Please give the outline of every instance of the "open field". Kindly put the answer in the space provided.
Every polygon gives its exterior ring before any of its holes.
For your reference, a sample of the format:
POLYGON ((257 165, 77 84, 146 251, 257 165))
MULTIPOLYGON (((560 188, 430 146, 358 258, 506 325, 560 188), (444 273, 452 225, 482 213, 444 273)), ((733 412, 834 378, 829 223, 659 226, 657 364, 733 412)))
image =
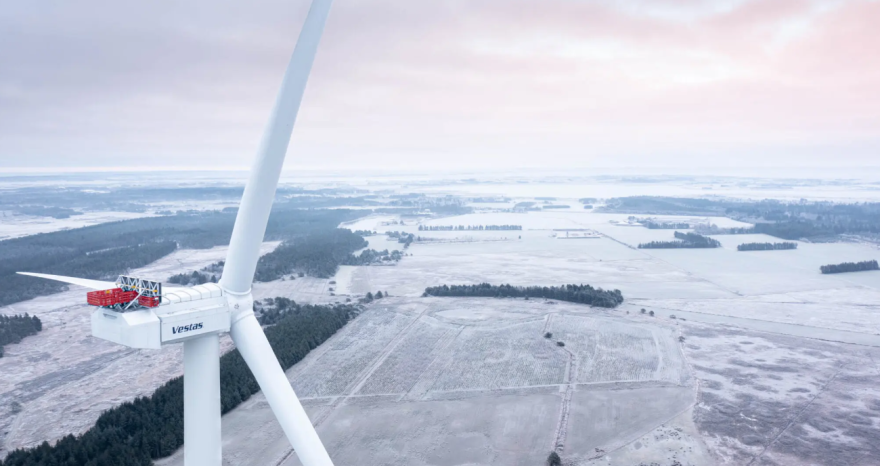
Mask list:
POLYGON ((750 332, 733 328, 688 324, 683 332, 686 336, 685 352, 695 372, 700 389, 699 400, 693 417, 718 464, 743 465, 871 465, 880 464, 880 449, 877 442, 880 431, 880 372, 876 362, 880 354, 877 349, 823 342, 807 339, 750 332))
MULTIPOLYGON (((468 235, 472 242, 416 243, 408 250, 413 255, 392 268, 350 268, 337 275, 341 292, 360 293, 382 289, 397 295, 417 296, 426 286, 488 282, 521 285, 555 285, 574 282, 621 289, 628 302, 620 309, 644 324, 627 326, 627 343, 618 351, 613 340, 604 342, 583 328, 592 326, 584 316, 571 323, 569 316, 555 316, 547 322, 555 338, 564 339, 574 362, 578 384, 599 380, 640 380, 644 377, 687 385, 689 372, 675 367, 666 375, 651 357, 651 334, 668 331, 651 323, 677 315, 703 323, 677 322, 698 381, 697 406, 692 414, 667 411, 678 420, 642 437, 611 452, 571 452, 567 443, 564 456, 585 464, 626 465, 654 461, 673 451, 666 459, 697 464, 877 464, 880 460, 873 446, 880 438, 880 425, 871 406, 880 405, 880 395, 868 387, 877 379, 875 347, 880 346, 880 272, 864 272, 831 276, 819 274, 819 265, 876 258, 880 252, 870 245, 837 243, 802 243, 794 251, 738 252, 738 243, 776 241, 766 235, 721 235, 722 248, 711 250, 635 250, 639 242, 671 239, 672 231, 617 226, 598 216, 576 212, 517 214, 478 214, 434 220, 430 224, 522 224, 523 232, 487 232, 483 234, 510 233, 508 241, 480 241, 480 232, 417 232, 417 225, 407 226, 416 234, 447 239, 468 235), (560 241, 549 237, 552 228, 592 228, 606 236, 602 240, 560 241), (732 333, 771 343, 750 346, 759 352, 741 354, 744 350, 724 340, 732 333), (812 398, 795 381, 823 391, 822 397, 812 398), (641 308, 655 311, 658 317, 641 317, 641 308), (696 351, 698 338, 712 350, 696 351), (868 347, 822 342, 835 339, 868 347), (745 416, 730 429, 732 415, 745 416), (727 408, 727 399, 747 408, 727 408), (809 356, 824 350, 824 359, 809 356), (763 353, 769 346, 786 348, 763 353), (814 415, 819 419, 809 422, 802 417, 814 415)), ((467 316, 461 311, 437 312, 436 317, 453 315, 461 320, 498 323, 498 312, 478 306, 467 316)), ((505 313, 521 327, 530 325, 518 302, 505 313)), ((571 398, 572 413, 598 398, 584 398, 579 388, 571 398)), ((483 366, 471 366, 456 378, 467 384, 466 375, 483 366)), ((614 404, 603 402, 589 410, 594 413, 614 404)), ((669 220, 688 220, 684 217, 663 217, 669 220)), ((615 431, 623 437, 624 425, 615 431)))
MULTIPOLYGON (((375 301, 369 309, 288 372, 292 385, 308 407, 329 450, 340 464, 396 464, 449 465, 464 464, 523 465, 540 464, 555 444, 564 445, 566 454, 586 458, 595 456, 595 449, 623 445, 651 431, 693 404, 693 389, 672 327, 634 322, 614 312, 566 303, 519 300, 391 297, 375 301), (590 349, 599 360, 608 361, 621 351, 640 355, 633 364, 603 364, 601 370, 586 370, 587 378, 576 377, 570 352, 542 336, 547 329, 557 332, 556 326, 578 328, 572 335, 602 343, 590 349), (647 395, 659 401, 641 408, 638 416, 621 420, 618 411, 647 395), (608 416, 600 419, 590 414, 592 404, 583 402, 595 392, 608 401, 608 416), (672 395, 677 402, 664 402, 672 395), (636 371, 634 366, 651 368, 636 371)), ((228 464, 299 464, 290 451, 277 425, 259 420, 260 441, 255 443, 236 433, 254 428, 253 419, 272 418, 259 395, 224 418, 224 440, 228 464)), ((159 464, 182 464, 180 454, 159 464)))

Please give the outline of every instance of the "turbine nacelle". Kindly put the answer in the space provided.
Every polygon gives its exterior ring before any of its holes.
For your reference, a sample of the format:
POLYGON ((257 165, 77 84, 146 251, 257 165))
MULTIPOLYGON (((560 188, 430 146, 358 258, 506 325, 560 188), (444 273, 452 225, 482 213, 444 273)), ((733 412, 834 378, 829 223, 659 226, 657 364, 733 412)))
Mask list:
POLYGON ((92 334, 96 337, 133 348, 159 349, 161 346, 180 343, 210 333, 228 333, 232 323, 233 310, 242 309, 248 301, 252 307, 253 302, 248 293, 248 300, 242 300, 240 296, 226 295, 219 285, 211 283, 187 288, 176 288, 172 291, 163 293, 162 304, 154 308, 143 308, 122 312, 104 308, 97 308, 91 315, 92 334), (228 297, 233 297, 234 304, 230 304, 228 297))

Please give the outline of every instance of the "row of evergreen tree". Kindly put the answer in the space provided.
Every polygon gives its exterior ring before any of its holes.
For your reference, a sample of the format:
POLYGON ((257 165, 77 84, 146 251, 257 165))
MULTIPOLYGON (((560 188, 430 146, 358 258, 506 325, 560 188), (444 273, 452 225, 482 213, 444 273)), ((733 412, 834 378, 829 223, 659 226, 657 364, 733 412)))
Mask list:
POLYGON ((207 283, 218 283, 218 278, 216 274, 209 274, 199 271, 194 271, 190 273, 182 273, 173 275, 166 280, 168 283, 189 286, 201 285, 207 283))
POLYGON ((737 251, 752 251, 775 250, 790 250, 797 249, 798 244, 793 242, 779 242, 773 243, 765 242, 763 243, 756 242, 752 243, 744 243, 737 246, 737 251))
POLYGON ((649 229, 690 229, 691 225, 688 223, 664 222, 642 221, 642 225, 649 229))
POLYGON ((372 249, 366 249, 356 256, 352 254, 342 262, 342 265, 346 265, 363 266, 378 263, 397 262, 402 258, 402 254, 399 250, 394 250, 390 252, 386 249, 381 251, 377 251, 372 249))
POLYGON ((386 232, 387 236, 393 239, 397 239, 399 244, 403 244, 406 250, 415 239, 414 235, 410 233, 395 231, 391 232, 386 232))
POLYGON ((863 271, 880 270, 880 267, 877 260, 871 260, 854 263, 852 262, 848 262, 837 264, 833 264, 820 266, 820 269, 823 274, 832 274, 839 273, 863 271))
MULTIPOLYGON (((93 427, 80 436, 68 435, 53 445, 46 442, 32 449, 21 449, 10 452, 0 466, 152 466, 152 460, 168 456, 183 445, 183 377, 177 377, 158 388, 151 396, 141 397, 104 412, 93 427)), ((299 306, 292 303, 276 320, 276 324, 265 329, 265 333, 282 367, 286 369, 299 361, 343 326, 360 310, 350 305, 325 306, 299 306)), ((259 386, 238 351, 234 350, 221 357, 221 411, 226 413, 259 391, 259 386)))
POLYGON ((4 345, 18 343, 25 337, 33 335, 42 330, 42 323, 38 317, 29 315, 26 313, 23 315, 14 315, 8 316, 4 315, 0 315, 0 357, 4 357, 4 345))
POLYGON ((207 283, 217 283, 222 274, 225 262, 221 260, 203 268, 198 271, 194 271, 190 273, 185 272, 173 275, 166 280, 169 283, 187 286, 201 285, 207 283))
POLYGON ((483 230, 492 231, 499 231, 522 230, 522 225, 517 225, 459 225, 455 226, 451 225, 443 226, 439 226, 419 225, 419 231, 485 231, 483 230))
POLYGON ((559 286, 531 286, 527 287, 506 285, 492 285, 487 282, 475 285, 445 285, 426 288, 423 296, 486 297, 508 297, 541 298, 586 304, 599 307, 614 308, 623 302, 624 298, 619 290, 605 290, 587 285, 582 285, 571 284, 559 286))
POLYGON ((663 249, 686 248, 717 248, 721 246, 720 242, 714 239, 695 233, 684 233, 676 231, 674 235, 679 241, 654 241, 647 243, 642 243, 637 246, 641 249, 663 249))

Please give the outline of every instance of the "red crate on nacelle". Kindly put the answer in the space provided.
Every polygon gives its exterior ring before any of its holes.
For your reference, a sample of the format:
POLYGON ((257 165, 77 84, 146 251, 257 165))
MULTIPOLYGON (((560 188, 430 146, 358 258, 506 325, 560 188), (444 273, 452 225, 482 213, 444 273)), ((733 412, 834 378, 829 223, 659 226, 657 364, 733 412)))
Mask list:
POLYGON ((160 303, 160 299, 157 297, 152 297, 142 296, 138 298, 138 302, 141 306, 148 307, 157 307, 160 303))
POLYGON ((95 291, 87 293, 87 304, 95 306, 109 306, 128 303, 137 298, 138 293, 134 291, 124 291, 119 288, 113 288, 115 289, 95 291))

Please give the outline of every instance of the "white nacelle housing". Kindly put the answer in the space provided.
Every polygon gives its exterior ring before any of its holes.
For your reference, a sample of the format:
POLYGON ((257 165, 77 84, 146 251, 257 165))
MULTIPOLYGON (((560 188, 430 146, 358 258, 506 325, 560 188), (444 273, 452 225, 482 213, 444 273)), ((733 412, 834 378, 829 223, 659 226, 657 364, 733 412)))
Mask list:
POLYGON ((96 337, 129 347, 138 348, 157 349, 161 348, 160 321, 152 309, 146 309, 130 312, 118 312, 103 308, 98 308, 91 315, 92 334, 96 337))
POLYGON ((146 348, 157 349, 166 344, 178 343, 204 334, 228 332, 230 327, 230 312, 221 288, 215 284, 207 284, 188 288, 177 288, 164 294, 161 305, 156 308, 149 308, 128 312, 118 312, 107 309, 97 309, 92 315, 92 332, 96 337, 134 348, 146 348))

